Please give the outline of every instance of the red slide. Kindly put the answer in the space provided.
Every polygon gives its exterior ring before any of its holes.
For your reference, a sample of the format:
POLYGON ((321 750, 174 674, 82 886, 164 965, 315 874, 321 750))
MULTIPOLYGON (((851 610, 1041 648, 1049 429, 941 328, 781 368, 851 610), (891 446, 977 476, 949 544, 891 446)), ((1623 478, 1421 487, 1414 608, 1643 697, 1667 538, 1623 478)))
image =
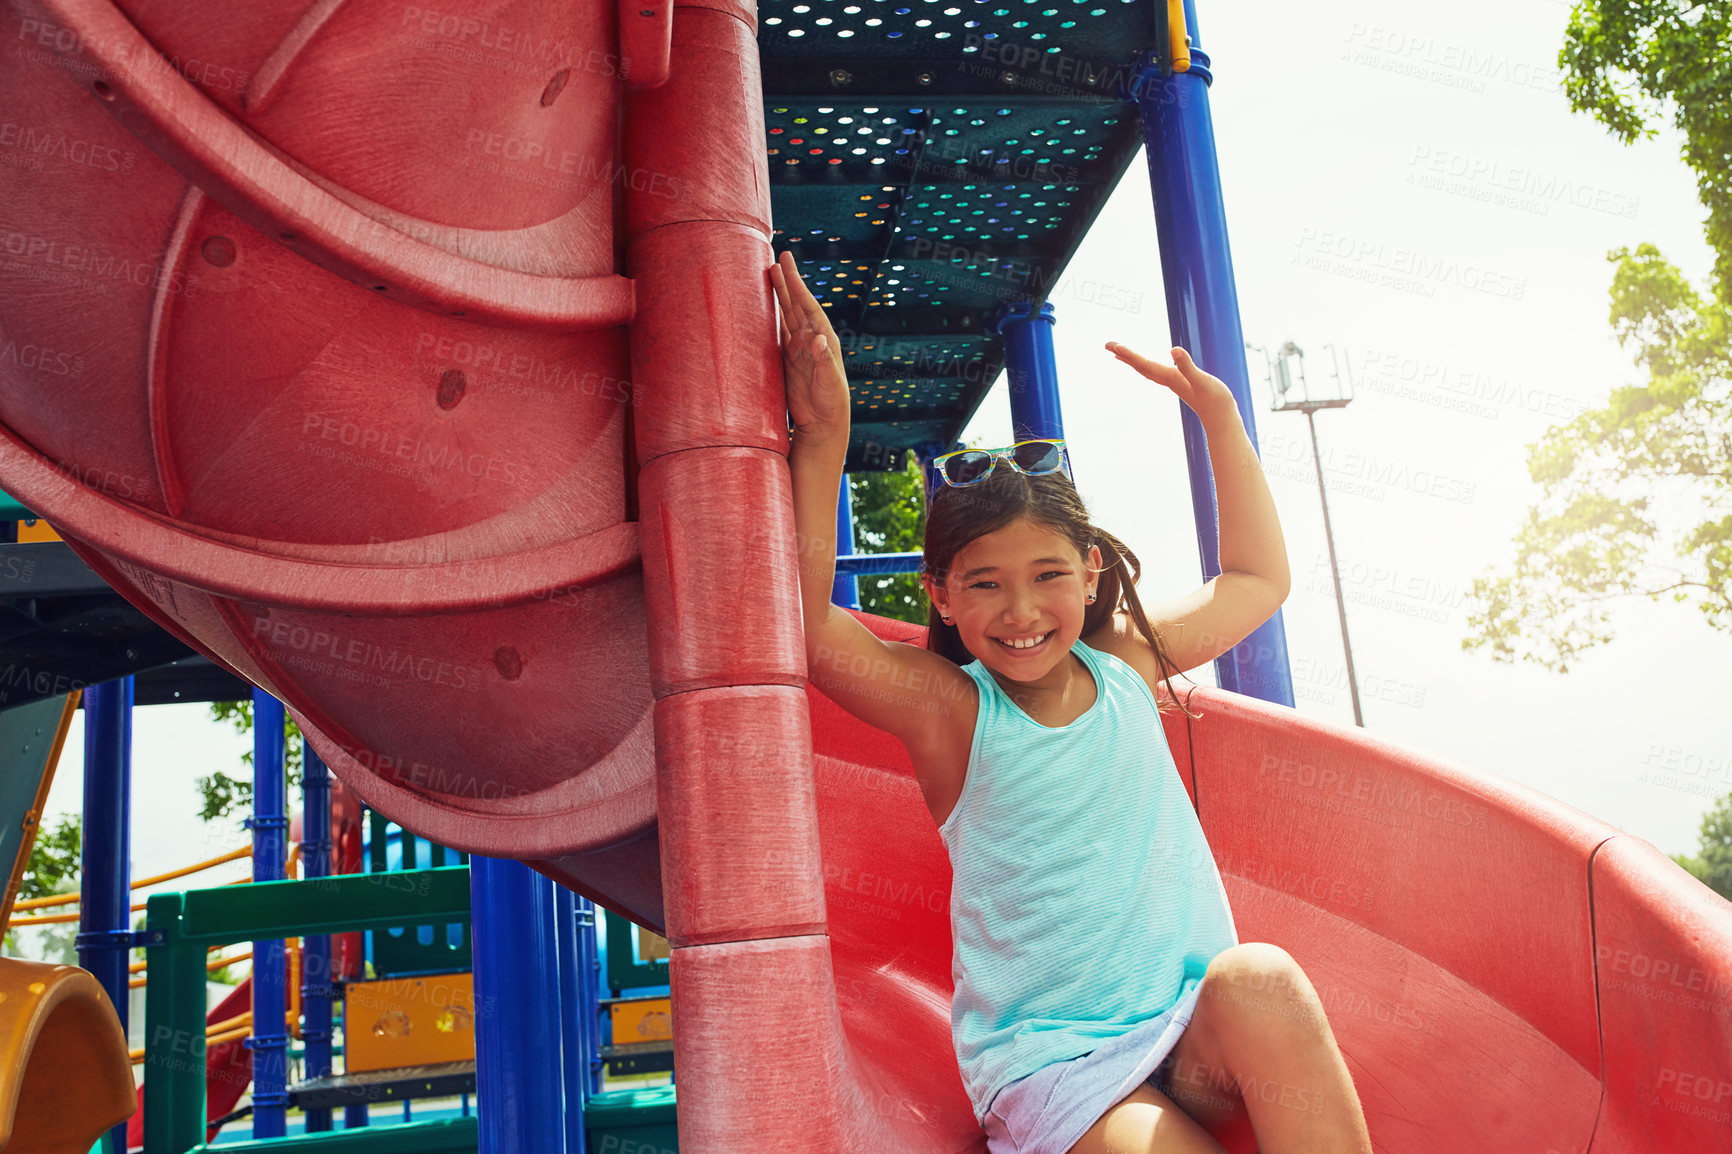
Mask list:
MULTIPOLYGON (((0 356, 0 488, 45 516, 95 571, 167 630, 284 701, 345 785, 407 829, 467 852, 520 858, 670 938, 682 1149, 701 1154, 885 1151, 942 1154, 981 1150, 949 1042, 948 862, 899 748, 808 690, 769 263, 772 237, 755 9, 749 0, 475 0, 438 10, 318 1, 15 0, 0 12, 0 108, 65 152, 0 182, 0 341, 29 355, 0 356), (506 28, 631 68, 543 67, 506 28), (531 142, 577 176, 530 174, 491 155, 491 142, 531 142), (460 41, 485 23, 490 47, 460 41)), ((1732 1106, 1732 908, 1641 842, 1537 794, 1279 709, 1204 689, 1168 735, 1229 888, 1242 939, 1278 942, 1305 965, 1328 1005, 1380 1149, 1394 1152, 1723 1150, 1732 1106)))

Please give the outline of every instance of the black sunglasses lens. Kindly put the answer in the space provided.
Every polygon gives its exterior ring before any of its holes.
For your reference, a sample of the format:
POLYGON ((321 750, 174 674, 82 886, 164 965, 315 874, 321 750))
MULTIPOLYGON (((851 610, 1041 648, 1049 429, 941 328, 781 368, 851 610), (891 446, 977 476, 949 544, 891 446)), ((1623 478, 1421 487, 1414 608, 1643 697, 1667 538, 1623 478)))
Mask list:
POLYGON ((1049 443, 1026 443, 1015 448, 1014 461, 1024 472, 1038 474, 1060 471, 1063 459, 1061 446, 1049 443))
POLYGON ((949 458, 944 464, 944 475, 951 485, 966 484, 977 480, 985 474, 991 466, 992 456, 988 453, 976 450, 958 454, 949 458))

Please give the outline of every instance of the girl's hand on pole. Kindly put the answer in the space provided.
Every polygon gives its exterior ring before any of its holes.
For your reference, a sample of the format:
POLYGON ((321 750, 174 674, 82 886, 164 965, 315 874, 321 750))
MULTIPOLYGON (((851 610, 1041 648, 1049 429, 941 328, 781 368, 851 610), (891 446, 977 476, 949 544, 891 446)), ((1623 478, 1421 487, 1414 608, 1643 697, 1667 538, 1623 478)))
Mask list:
POLYGON ((848 431, 850 399, 839 343, 825 311, 802 280, 791 253, 784 251, 769 271, 779 306, 784 378, 788 409, 798 437, 813 441, 839 432, 846 437, 848 431))
POLYGON ((1143 376, 1164 386, 1203 418, 1230 413, 1237 416, 1237 409, 1231 391, 1221 380, 1198 367, 1184 347, 1174 346, 1171 351, 1174 364, 1165 364, 1152 360, 1117 342, 1106 342, 1106 349, 1143 376))

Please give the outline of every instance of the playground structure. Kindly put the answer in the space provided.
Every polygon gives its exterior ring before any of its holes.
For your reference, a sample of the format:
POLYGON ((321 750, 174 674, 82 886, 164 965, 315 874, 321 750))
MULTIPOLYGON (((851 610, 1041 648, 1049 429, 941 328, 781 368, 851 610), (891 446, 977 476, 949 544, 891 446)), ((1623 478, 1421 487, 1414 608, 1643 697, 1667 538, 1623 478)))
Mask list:
MULTIPOLYGON (((215 1138, 223 1123, 293 1105, 306 1111, 308 1134, 332 1130, 332 1106, 341 1106, 346 1130, 369 1126, 369 1104, 401 1101, 406 1123, 411 1099, 463 1096, 461 1118, 391 1128, 367 1149, 476 1149, 468 1096, 474 1091, 474 1003, 469 987, 467 868, 422 869, 463 858, 394 829, 374 811, 364 876, 260 886, 239 878, 212 889, 152 894, 143 931, 113 935, 149 949, 152 964, 131 963, 125 987, 147 992, 147 1046, 131 1051, 131 1062, 151 1069, 152 1126, 133 1106, 123 1047, 99 1045, 110 1031, 124 1038, 124 1016, 88 970, 0 958, 0 1028, 8 1053, 25 1059, 0 1076, 0 1102, 18 1145, 1 1149, 86 1151, 94 1134, 129 1113, 111 1148, 139 1148, 173 1132, 194 1143, 215 1138), (206 1014, 205 973, 255 958, 261 986, 287 999, 283 1034, 254 1023, 251 976, 206 1014), (281 1062, 255 1071, 249 1051, 263 1038, 286 1050, 287 1035, 305 1040, 307 1079, 286 1086, 281 1062), (325 935, 262 942, 260 922, 284 922, 296 934, 321 918, 341 921, 336 953, 325 935), (331 1075, 333 993, 344 1008, 343 1074, 331 1075), (253 949, 207 958, 207 953, 250 938, 253 949), (416 931, 431 909, 455 920, 416 931), (361 979, 362 927, 372 932, 363 956, 375 980, 361 979), (72 1086, 60 1086, 69 1069, 85 1072, 72 1086), (251 1084, 252 1104, 232 1110, 251 1084), (407 927, 383 916, 395 908, 407 927)), ((63 739, 79 703, 77 692, 0 712, 0 740, 8 751, 0 813, 7 830, 35 828, 63 739)), ((292 880, 304 855, 311 879, 360 869, 363 846, 352 796, 322 821, 328 779, 312 754, 303 777, 308 821, 293 821, 285 875, 292 880)), ((577 1031, 573 1099, 584 1103, 599 1090, 604 1047, 594 1033, 596 944, 587 901, 570 901, 573 954, 560 955, 566 1014, 577 1031)), ((86 767, 86 793, 127 792, 129 739, 105 742, 131 685, 123 681, 91 690, 86 767)), ((9 903, 13 929, 93 920, 88 911, 105 897, 100 884, 78 892, 9 903)), ((658 1110, 607 1109, 617 1093, 599 1095, 597 1110, 573 1112, 606 1139, 641 1131, 658 1110)), ((633 966, 630 933, 620 930, 606 961, 614 987, 666 984, 665 966, 633 966)), ((131 891, 160 886, 254 855, 250 845, 189 866, 130 882, 131 891)), ((259 780, 283 776, 280 706, 274 763, 270 729, 255 744, 259 780)), ((17 885, 29 837, 0 842, 0 871, 17 885)), ((85 876, 99 878, 115 838, 98 836, 84 842, 85 876)), ((255 813, 254 830, 282 828, 255 813)), ((653 1044, 623 1047, 636 1052, 671 1049, 653 1044)), ((104 933, 79 941, 84 956, 104 933)), ((638 1005, 642 997, 609 999, 620 1006, 638 1005)), ((100 824, 102 805, 86 806, 100 824)))
MULTIPOLYGON (((773 247, 797 252, 841 333, 856 390, 854 469, 946 449, 1003 366, 1018 437, 1062 435, 1047 292, 1139 144, 1147 145, 1172 336, 1232 387, 1255 435, 1208 113, 1209 66, 1189 4, 1031 10, 1019 30, 1008 9, 764 4, 524 5, 452 13, 325 4, 250 6, 245 16, 80 0, 35 0, 7 12, 6 38, 29 44, 25 65, 0 74, 0 96, 35 121, 134 161, 124 184, 59 163, 20 173, 0 196, 23 259, 0 267, 0 323, 36 366, 0 362, 0 487, 51 522, 87 566, 180 642, 288 706, 316 754, 373 809, 467 854, 477 999, 478 1146, 493 1151, 581 1149, 561 996, 559 906, 576 892, 668 937, 681 1147, 697 1151, 978 1150, 949 1039, 948 865, 901 749, 806 688, 768 267, 773 247), (42 350, 76 350, 80 371, 44 386, 42 350), (582 46, 549 65, 534 43, 582 46)), ((1323 994, 1380 1147, 1394 1151, 1712 1149, 1725 1133, 1712 1098, 1732 1054, 1732 909, 1641 841, 1533 792, 1294 714, 1279 615, 1226 657, 1167 736, 1228 888, 1241 937, 1286 946, 1323 994)), ((205 1111, 152 1106, 177 1081, 165 1062, 145 1071, 146 1154, 180 1154, 200 1142, 205 1111)), ((194 975, 221 899, 164 900, 159 943, 170 972, 194 975)), ((91 971, 118 991, 130 945, 123 844, 108 919, 85 902, 91 971)), ((316 936, 407 912, 333 879, 354 910, 305 910, 248 932, 316 936)), ((1217 573, 1213 499, 1201 429, 1185 414, 1203 576, 1217 573)), ((259 869, 284 861, 276 802, 261 807, 259 869)), ((909 564, 896 556, 840 563, 842 601, 850 575, 909 564)), ((862 615, 879 635, 920 643, 921 629, 862 615)), ((255 1022, 275 1023, 288 1007, 255 987, 255 1022)), ((276 1063, 283 1036, 263 1035, 252 1056, 276 1063)), ((457 917, 445 879, 430 917, 457 917)))

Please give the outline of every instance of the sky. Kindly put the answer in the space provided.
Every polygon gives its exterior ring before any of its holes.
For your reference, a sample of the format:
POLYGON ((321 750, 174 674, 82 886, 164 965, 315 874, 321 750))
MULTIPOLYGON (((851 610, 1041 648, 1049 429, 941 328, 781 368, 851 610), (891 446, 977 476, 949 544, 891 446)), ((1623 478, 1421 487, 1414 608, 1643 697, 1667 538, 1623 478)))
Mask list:
MULTIPOLYGON (((1366 726, 1375 735, 1538 790, 1672 853, 1694 852, 1702 813, 1732 786, 1732 713, 1724 705, 1732 642, 1687 605, 1638 601, 1617 611, 1614 642, 1587 653, 1564 675, 1462 651, 1471 581, 1512 556, 1511 537, 1538 490, 1526 476, 1525 448, 1548 428, 1641 378, 1608 326, 1609 249, 1652 241, 1701 288, 1711 263, 1693 179, 1673 130, 1626 148, 1588 116, 1570 113, 1554 65, 1570 9, 1562 0, 1469 1, 1444 7, 1321 0, 1308 4, 1203 2, 1197 39, 1212 58, 1211 100, 1244 332, 1257 345, 1299 344, 1314 389, 1332 388, 1331 345, 1356 389, 1352 403, 1317 418, 1366 726), (1413 275, 1412 253, 1458 276, 1413 275)), ((1052 296, 1065 421, 1080 488, 1095 518, 1141 555, 1145 599, 1182 595, 1200 580, 1175 399, 1104 352, 1109 339, 1159 357, 1170 347, 1145 161, 1138 155, 1052 296)), ((1252 353, 1259 439, 1295 579, 1283 613, 1300 712, 1344 725, 1353 724, 1311 454, 1302 415, 1269 413, 1260 355, 1252 353)), ((238 776, 247 740, 209 718, 206 705, 141 708, 134 717, 133 876, 174 868, 246 843, 237 823, 201 824, 193 779, 219 768, 238 776)), ((81 808, 82 724, 74 724, 48 805, 50 817, 81 808)), ((963 439, 1007 444, 1008 410, 1000 384, 979 411, 963 439)), ((234 863, 206 876, 214 883, 241 874, 234 863)))

